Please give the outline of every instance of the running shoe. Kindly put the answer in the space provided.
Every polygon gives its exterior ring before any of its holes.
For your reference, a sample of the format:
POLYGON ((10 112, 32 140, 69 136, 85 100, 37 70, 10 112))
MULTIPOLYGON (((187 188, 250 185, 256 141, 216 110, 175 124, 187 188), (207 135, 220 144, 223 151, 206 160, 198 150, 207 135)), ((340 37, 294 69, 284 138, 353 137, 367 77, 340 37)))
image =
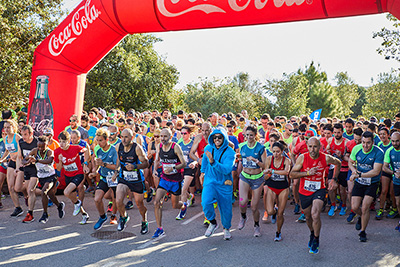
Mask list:
POLYGON ((65 215, 65 210, 64 212, 65 207, 65 203, 64 202, 60 202, 60 204, 58 208, 57 206, 59 218, 63 218, 65 215))
POLYGON ((48 207, 52 207, 54 204, 50 198, 48 200, 48 207))
POLYGON ((331 206, 329 211, 328 212, 328 216, 333 217, 335 214, 335 210, 336 206, 331 206))
POLYGON ((247 204, 247 208, 251 208, 251 200, 249 200, 247 204))
POLYGON ((113 209, 113 203, 110 201, 108 204, 107 209, 107 213, 111 213, 113 209))
POLYGON ((365 231, 361 231, 359 234, 359 238, 360 242, 366 242, 367 241, 367 237, 365 231))
POLYGON ((299 204, 295 204, 294 213, 295 214, 300 214, 300 205, 299 204))
POLYGON ((347 208, 342 206, 340 211, 339 216, 343 216, 346 215, 347 209, 347 208))
POLYGON ((203 224, 205 227, 208 227, 210 223, 209 219, 208 221, 207 218, 205 218, 203 224))
POLYGON ((28 212, 26 216, 22 221, 24 223, 30 223, 34 221, 34 219, 31 213, 28 212))
POLYGON ((400 223, 395 227, 395 231, 396 230, 400 231, 400 223))
POLYGON ((370 211, 375 211, 375 203, 376 205, 375 201, 373 202, 372 202, 370 207, 370 211))
POLYGON ((119 223, 117 229, 119 231, 123 231, 126 227, 126 225, 130 218, 129 216, 125 217, 120 217, 119 223))
POLYGON ((276 237, 275 235, 274 241, 277 242, 281 241, 282 239, 281 233, 276 232, 276 237))
POLYGON ((347 218, 347 222, 349 223, 353 223, 355 218, 357 217, 357 214, 353 212, 350 212, 348 217, 347 218))
POLYGON ((97 222, 94 226, 94 230, 96 230, 96 231, 101 229, 106 222, 107 221, 107 217, 106 214, 104 218, 99 217, 98 221, 97 222))
POLYGON ((176 220, 180 220, 184 219, 185 216, 187 212, 187 204, 185 201, 184 205, 184 209, 180 209, 179 213, 176 218, 176 220))
POLYGON ((23 214, 23 211, 21 207, 16 207, 14 211, 10 216, 13 217, 18 217, 23 214))
POLYGON ((153 235, 152 237, 153 239, 161 237, 165 235, 165 233, 163 229, 164 228, 157 228, 157 229, 153 235))
POLYGON ((214 224, 210 223, 205 233, 206 238, 207 237, 210 237, 218 228, 219 227, 218 224, 214 224))
POLYGON ((153 190, 154 189, 150 188, 150 192, 147 194, 146 201, 148 203, 152 201, 153 197, 153 190))
POLYGON ((1 201, 0 202, 0 209, 4 208, 3 207, 3 205, 1 201))
POLYGON ((317 254, 319 251, 319 242, 315 239, 314 239, 311 247, 309 251, 309 253, 313 254, 317 254))
POLYGON ((140 233, 143 235, 148 233, 149 229, 148 228, 148 222, 146 221, 147 222, 142 222, 141 225, 141 229, 140 233))
POLYGON ((1 194, 1 200, 5 200, 7 196, 3 194, 1 194))
POLYGON ((85 191, 85 193, 89 193, 94 191, 96 189, 92 186, 89 186, 85 191))
POLYGON ((168 196, 167 193, 164 197, 164 202, 168 202, 168 196))
POLYGON ((243 218, 241 215, 240 220, 238 225, 238 229, 241 230, 245 227, 245 224, 247 220, 247 216, 246 218, 243 218))
POLYGON ((47 223, 48 219, 48 214, 45 212, 44 212, 39 220, 39 222, 43 223, 43 224, 47 223))
POLYGON ((312 249, 311 248, 314 241, 314 235, 312 234, 310 234, 310 239, 308 243, 308 248, 312 249))
POLYGON ((262 220, 263 222, 267 222, 268 220, 268 215, 267 211, 264 211, 264 214, 262 220))
POLYGON ((215 203, 214 201, 213 206, 215 210, 218 206, 218 203, 216 202, 215 203))
POLYGON ((361 230, 361 217, 359 217, 355 226, 356 231, 357 230, 361 230))
POLYGON ((238 198, 238 194, 239 194, 238 190, 237 190, 233 192, 233 194, 236 200, 238 198))
POLYGON ((129 210, 133 208, 134 206, 132 201, 128 201, 126 205, 125 204, 125 209, 129 210))
POLYGON ((82 219, 79 223, 82 225, 86 224, 89 218, 89 216, 86 212, 85 214, 82 214, 82 219))
POLYGON ((388 213, 390 214, 387 214, 386 218, 393 219, 397 217, 398 217, 399 214, 397 209, 390 209, 392 210, 388 213))
POLYGON ((375 219, 378 220, 382 220, 384 215, 383 214, 383 209, 379 209, 376 213, 375 219))
POLYGON ((300 214, 302 215, 295 221, 301 223, 302 223, 306 222, 306 218, 304 214, 300 214))
POLYGON ((143 194, 144 199, 147 199, 148 195, 147 191, 146 190, 143 194))
POLYGON ((77 216, 80 212, 82 204, 83 203, 79 200, 78 199, 78 203, 74 204, 74 207, 73 216, 77 216))
POLYGON ((254 229, 254 237, 260 237, 261 235, 260 226, 255 226, 254 229))
POLYGON ((195 194, 190 193, 188 197, 187 202, 186 202, 188 207, 192 206, 193 205, 194 195, 195 194))
POLYGON ((276 207, 274 208, 275 212, 271 217, 271 223, 274 224, 276 223, 277 211, 278 211, 276 207))
POLYGON ((110 219, 110 223, 111 225, 115 225, 119 223, 118 222, 116 216, 117 215, 111 215, 110 219))
POLYGON ((223 231, 224 235, 224 240, 231 240, 232 237, 229 229, 225 229, 224 227, 223 231))

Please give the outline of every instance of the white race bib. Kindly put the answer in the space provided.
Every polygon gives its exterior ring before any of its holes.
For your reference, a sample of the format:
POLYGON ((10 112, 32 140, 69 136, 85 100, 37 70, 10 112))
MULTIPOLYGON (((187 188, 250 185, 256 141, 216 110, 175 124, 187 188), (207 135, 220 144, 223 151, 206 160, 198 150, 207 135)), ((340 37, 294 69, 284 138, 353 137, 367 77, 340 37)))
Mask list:
POLYGON ((243 158, 243 166, 244 168, 257 169, 258 167, 256 163, 257 162, 255 162, 251 160, 247 160, 247 158, 243 158))
POLYGON ((74 163, 68 165, 64 165, 64 167, 65 171, 70 172, 78 171, 78 168, 75 162, 72 162, 74 163))
POLYGON ((286 180, 286 176, 284 175, 280 175, 273 173, 275 174, 272 174, 270 178, 274 181, 279 182, 284 181, 286 180))
POLYGON ((360 184, 368 186, 371 185, 371 178, 357 178, 357 182, 360 184))
POLYGON ((5 146, 7 150, 11 153, 17 152, 16 151, 16 149, 13 143, 7 144, 6 142, 5 146))
POLYGON ((304 189, 311 192, 315 192, 321 188, 321 182, 316 181, 312 181, 306 180, 304 185, 304 189))
POLYGON ((112 181, 113 173, 109 172, 108 173, 106 177, 107 185, 110 187, 116 187, 118 184, 117 179, 114 181, 112 181))
MULTIPOLYGON (((163 171, 166 175, 167 173, 165 172, 165 168, 172 168, 176 166, 175 164, 164 164, 162 165, 163 169, 163 171)), ((177 170, 175 169, 173 169, 172 172, 168 173, 168 175, 176 174, 177 172, 177 170)))
POLYGON ((138 178, 137 171, 123 171, 123 176, 125 180, 130 182, 137 181, 138 181, 138 178))

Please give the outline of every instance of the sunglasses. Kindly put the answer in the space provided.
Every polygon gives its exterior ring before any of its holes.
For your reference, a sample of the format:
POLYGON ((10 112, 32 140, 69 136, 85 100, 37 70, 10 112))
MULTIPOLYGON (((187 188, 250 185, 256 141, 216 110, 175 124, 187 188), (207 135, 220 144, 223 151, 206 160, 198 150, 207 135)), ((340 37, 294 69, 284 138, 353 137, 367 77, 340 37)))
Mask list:
POLYGON ((286 131, 293 132, 293 129, 290 129, 286 131))
POLYGON ((182 132, 182 135, 188 135, 190 133, 186 132, 182 132))
POLYGON ((98 123, 98 121, 91 120, 90 123, 98 123))
POLYGON ((159 135, 154 135, 154 138, 159 138, 161 136, 159 135))
POLYGON ((305 135, 305 133, 298 133, 301 135, 305 135))
POLYGON ((51 136, 51 134, 43 134, 46 136, 51 136))
POLYGON ((114 135, 116 135, 116 133, 112 132, 109 134, 113 136, 114 135))
POLYGON ((214 135, 213 138, 214 140, 217 139, 223 140, 224 137, 221 135, 214 135))
POLYGON ((72 122, 76 122, 76 120, 75 119, 71 119, 68 121, 72 122))

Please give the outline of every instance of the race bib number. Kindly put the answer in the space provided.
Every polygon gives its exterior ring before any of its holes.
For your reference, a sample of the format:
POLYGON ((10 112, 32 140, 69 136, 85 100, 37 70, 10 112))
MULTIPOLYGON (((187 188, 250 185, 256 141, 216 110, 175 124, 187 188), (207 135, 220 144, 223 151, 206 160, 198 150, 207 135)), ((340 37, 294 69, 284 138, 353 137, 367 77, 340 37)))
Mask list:
POLYGON ((25 150, 24 148, 23 152, 23 156, 26 157, 30 154, 31 150, 25 150))
POLYGON ((12 153, 16 152, 16 149, 13 143, 9 144, 5 144, 6 149, 11 153, 12 153))
POLYGON ((184 155, 184 159, 187 164, 189 161, 189 156, 188 155, 184 155))
POLYGON ((315 192, 321 188, 321 182, 316 181, 312 181, 306 180, 304 185, 304 189, 311 192, 315 192))
POLYGON ((64 167, 65 171, 70 172, 78 171, 78 168, 75 162, 69 165, 64 165, 64 167))
POLYGON ((335 165, 330 165, 329 168, 329 170, 333 170, 335 165))
MULTIPOLYGON (((162 165, 164 174, 167 174, 166 171, 165 173, 165 168, 172 168, 176 166, 175 164, 164 164, 162 165)), ((172 172, 168 173, 168 176, 169 175, 176 174, 177 172, 177 170, 175 169, 173 169, 172 172)))
POLYGON ((272 180, 277 182, 281 182, 286 180, 286 176, 284 175, 273 174, 272 176, 271 174, 271 178, 272 180))
POLYGON ((118 185, 117 178, 114 182, 112 179, 113 177, 113 173, 109 172, 106 177, 106 179, 108 187, 115 187, 118 185))
POLYGON ((130 182, 137 181, 138 181, 138 178, 137 171, 123 171, 123 175, 125 180, 130 182))
POLYGON ((257 164, 255 164, 257 163, 251 160, 247 160, 247 158, 243 158, 243 167, 246 168, 254 169, 258 168, 257 164))
POLYGON ((368 186, 371 185, 371 178, 357 178, 358 183, 364 185, 368 186))

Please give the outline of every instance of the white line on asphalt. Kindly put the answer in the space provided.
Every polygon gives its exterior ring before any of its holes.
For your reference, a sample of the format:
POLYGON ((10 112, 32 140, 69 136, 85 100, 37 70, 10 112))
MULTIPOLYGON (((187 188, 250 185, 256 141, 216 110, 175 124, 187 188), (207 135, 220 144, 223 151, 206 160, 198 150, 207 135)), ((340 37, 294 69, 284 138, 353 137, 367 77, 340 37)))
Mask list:
POLYGON ((138 249, 142 249, 146 248, 151 245, 155 242, 160 240, 166 236, 167 235, 164 235, 155 239, 153 239, 149 241, 138 247, 138 249))
POLYGON ((187 220, 183 222, 182 221, 182 225, 184 225, 188 224, 204 214, 205 213, 201 212, 199 213, 187 220))

